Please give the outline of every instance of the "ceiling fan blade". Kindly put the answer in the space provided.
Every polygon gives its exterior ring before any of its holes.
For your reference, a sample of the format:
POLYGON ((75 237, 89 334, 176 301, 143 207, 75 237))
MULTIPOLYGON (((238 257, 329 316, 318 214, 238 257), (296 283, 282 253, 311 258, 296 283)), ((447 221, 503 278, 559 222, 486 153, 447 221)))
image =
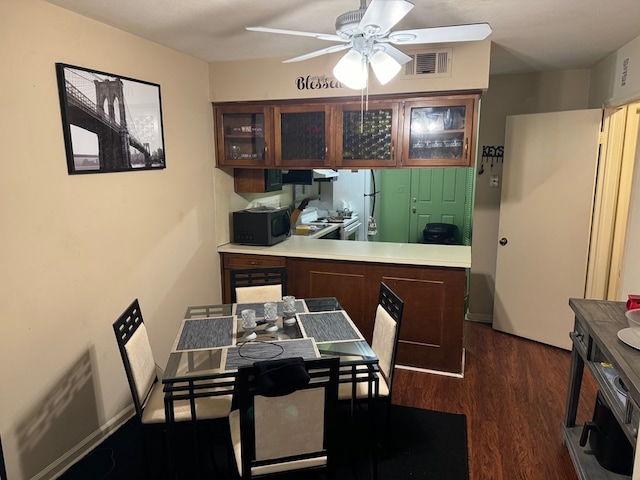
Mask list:
POLYGON ((266 33, 287 34, 287 35, 304 36, 316 38, 322 40, 345 42, 349 41, 342 38, 337 35, 333 34, 328 34, 318 33, 299 31, 280 29, 276 29, 267 27, 257 26, 259 27, 246 27, 245 26, 246 30, 266 33))
POLYGON ((375 47, 376 50, 380 50, 385 52, 401 65, 402 65, 412 60, 412 57, 405 54, 401 51, 391 45, 387 43, 377 43, 375 47))
POLYGON ((491 34, 492 30, 488 23, 480 23, 476 24, 459 25, 400 31, 392 32, 388 37, 388 39, 382 39, 397 45, 409 44, 440 43, 472 41, 478 41, 486 38, 491 34))
POLYGON ((371 0, 370 4, 367 8, 359 24, 359 29, 367 35, 384 35, 406 15, 414 6, 414 4, 405 0, 371 0))
POLYGON ((289 63, 301 61, 309 59, 326 54, 332 53, 341 51, 352 47, 349 43, 344 45, 336 45, 300 56, 283 61, 282 63, 289 63))

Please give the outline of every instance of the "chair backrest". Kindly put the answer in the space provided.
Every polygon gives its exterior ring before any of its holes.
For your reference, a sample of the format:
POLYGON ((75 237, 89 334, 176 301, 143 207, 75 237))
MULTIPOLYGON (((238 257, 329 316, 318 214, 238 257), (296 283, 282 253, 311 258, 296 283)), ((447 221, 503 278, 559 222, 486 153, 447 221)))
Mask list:
POLYGON ((403 312, 404 302, 382 281, 380 288, 378 303, 374 325, 372 348, 378 357, 380 370, 386 381, 391 393, 393 373, 395 365, 398 340, 403 312))
MULTIPOLYGON (((266 396, 263 376, 269 374, 262 366, 270 362, 258 362, 252 366, 239 367, 237 377, 237 397, 240 419, 241 458, 242 462, 239 468, 242 478, 249 478, 267 473, 321 467, 332 468, 332 456, 338 400, 339 358, 331 357, 321 359, 301 361, 296 367, 305 369, 308 375, 308 383, 295 385, 293 392, 277 396, 266 396)), ((285 380, 300 375, 280 371, 285 380)))
POLYGON ((230 275, 230 280, 232 303, 248 303, 274 301, 281 301, 283 295, 286 295, 286 267, 270 267, 268 268, 245 269, 231 270, 230 275))
POLYGON ((142 411, 146 400, 154 384, 157 380, 157 375, 155 363, 149 340, 140 309, 138 299, 135 299, 114 323, 113 327, 132 395, 136 412, 142 419, 142 411))

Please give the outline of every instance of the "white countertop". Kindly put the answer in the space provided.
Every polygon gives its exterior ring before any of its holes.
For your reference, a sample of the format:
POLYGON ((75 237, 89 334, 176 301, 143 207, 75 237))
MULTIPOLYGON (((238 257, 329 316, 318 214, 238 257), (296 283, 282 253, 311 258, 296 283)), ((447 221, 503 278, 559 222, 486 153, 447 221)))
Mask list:
POLYGON ((305 258, 354 261, 447 267, 471 268, 471 246, 396 243, 315 239, 302 236, 292 236, 286 240, 273 246, 247 246, 228 243, 218 247, 218 252, 305 258))

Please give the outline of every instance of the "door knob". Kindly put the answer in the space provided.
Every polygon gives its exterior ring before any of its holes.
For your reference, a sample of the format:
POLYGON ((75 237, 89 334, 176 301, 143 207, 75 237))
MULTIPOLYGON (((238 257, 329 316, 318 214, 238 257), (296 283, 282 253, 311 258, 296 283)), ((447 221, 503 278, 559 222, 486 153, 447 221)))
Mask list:
POLYGON ((505 245, 508 243, 508 240, 504 237, 499 240, 500 245, 504 246, 505 245))

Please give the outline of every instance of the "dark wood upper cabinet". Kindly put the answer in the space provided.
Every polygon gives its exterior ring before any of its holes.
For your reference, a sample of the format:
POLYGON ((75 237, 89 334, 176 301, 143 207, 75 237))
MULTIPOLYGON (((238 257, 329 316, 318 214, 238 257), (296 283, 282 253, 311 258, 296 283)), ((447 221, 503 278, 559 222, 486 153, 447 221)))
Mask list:
POLYGON ((273 107, 275 136, 275 165, 285 169, 290 167, 323 168, 332 166, 330 154, 333 149, 333 142, 334 136, 331 130, 331 104, 297 104, 277 106, 273 107))
POLYGON ((415 100, 404 102, 402 148, 400 159, 401 166, 409 167, 442 166, 473 166, 475 154, 475 133, 477 126, 477 105, 480 95, 467 95, 415 100))
POLYGON ((372 168, 470 166, 474 165, 478 113, 479 93, 458 93, 454 94, 426 96, 373 96, 365 102, 358 98, 320 99, 300 101, 227 103, 214 105, 216 123, 217 165, 253 168, 311 169, 316 168, 372 168))
POLYGON ((250 167, 262 168, 273 166, 272 137, 273 139, 272 116, 271 107, 260 105, 245 105, 221 106, 215 109, 217 166, 250 167))
POLYGON ((376 101, 369 101, 366 111, 360 102, 346 102, 342 104, 336 105, 335 137, 336 141, 335 163, 337 167, 346 168, 356 168, 360 167, 375 168, 387 168, 396 166, 396 147, 398 139, 398 125, 399 101, 376 101))

